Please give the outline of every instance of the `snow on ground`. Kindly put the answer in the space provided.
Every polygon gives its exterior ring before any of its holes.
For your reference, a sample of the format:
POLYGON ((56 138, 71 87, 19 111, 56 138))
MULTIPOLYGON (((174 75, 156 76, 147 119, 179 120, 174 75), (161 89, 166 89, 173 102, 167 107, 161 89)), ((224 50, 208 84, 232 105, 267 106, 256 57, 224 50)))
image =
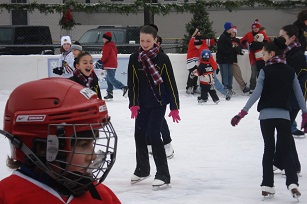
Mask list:
MULTIPOLYGON (((239 125, 235 128, 230 125, 231 118, 241 110, 249 97, 238 93, 228 102, 222 97, 218 106, 211 101, 204 105, 197 105, 196 96, 186 96, 183 90, 179 92, 181 105, 180 112, 181 120, 178 124, 172 122, 171 118, 167 118, 171 133, 175 155, 173 159, 168 160, 171 176, 171 188, 154 192, 151 186, 155 172, 155 165, 151 156, 151 177, 135 185, 130 185, 130 179, 135 167, 134 124, 134 120, 130 119, 130 112, 127 98, 123 98, 121 90, 115 90, 114 95, 114 100, 107 103, 112 123, 119 137, 117 158, 114 166, 104 183, 112 189, 124 204, 212 204, 239 204, 274 203, 278 204, 289 203, 296 203, 285 186, 285 178, 275 174, 275 185, 276 193, 273 199, 262 201, 260 184, 262 177, 262 166, 263 142, 255 104, 246 117, 242 119, 239 125)), ((301 194, 300 203, 307 203, 307 139, 295 139, 297 148, 302 166, 302 175, 299 179, 301 194)), ((10 153, 8 142, 4 137, 0 137, 0 160, 3 165, 0 169, 0 179, 10 175, 10 171, 5 165, 6 156, 10 153)), ((5 104, 10 92, 3 89, 0 93, 0 120, 2 121, 5 104)), ((298 117, 297 121, 299 125, 302 119, 298 117)), ((105 89, 101 93, 105 95, 105 89)), ((0 128, 4 127, 0 122, 0 128)))

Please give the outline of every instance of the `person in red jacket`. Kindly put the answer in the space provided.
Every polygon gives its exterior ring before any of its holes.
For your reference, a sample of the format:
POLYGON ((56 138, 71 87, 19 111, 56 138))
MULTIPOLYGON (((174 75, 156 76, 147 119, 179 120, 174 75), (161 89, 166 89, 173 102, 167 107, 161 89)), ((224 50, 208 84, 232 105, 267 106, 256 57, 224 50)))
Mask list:
MULTIPOLYGON (((202 40, 200 31, 196 27, 196 29, 192 35, 190 40, 188 44, 187 59, 187 68, 189 72, 187 82, 186 93, 189 94, 194 94, 197 88, 197 78, 195 78, 191 79, 190 76, 193 71, 196 70, 199 64, 199 56, 200 50, 201 45, 205 44, 208 48, 208 46, 212 46, 216 44, 215 39, 203 39, 202 40)), ((212 62, 211 59, 210 62, 212 62)))
MULTIPOLYGON (((260 42, 255 41, 255 35, 260 34, 264 35, 263 36, 263 41, 261 42, 269 42, 270 40, 267 35, 265 31, 259 29, 262 27, 257 18, 252 25, 251 27, 252 29, 253 30, 247 33, 246 33, 240 41, 244 48, 248 48, 249 50, 249 57, 251 68, 250 87, 249 85, 250 91, 250 93, 252 93, 256 86, 256 79, 258 74, 255 51, 259 51, 260 54, 262 47, 259 49, 250 49, 253 48, 253 43, 257 43, 258 44, 260 42)), ((260 59, 262 58, 256 57, 260 59)))
POLYGON ((11 94, 6 103, 3 130, 0 129, 0 134, 9 139, 11 154, 7 160, 7 166, 15 171, 9 176, 0 181, 0 203, 13 204, 31 204, 35 203, 58 204, 66 203, 73 204, 81 204, 85 203, 96 204, 121 204, 115 193, 102 183, 110 171, 116 159, 117 135, 110 121, 105 101, 98 98, 97 94, 89 88, 83 86, 71 80, 62 78, 46 78, 25 83, 17 87, 11 94), (53 91, 55 86, 57 90, 53 91))
POLYGON ((104 44, 102 48, 102 53, 101 62, 98 62, 104 65, 103 66, 107 73, 106 79, 108 87, 107 88, 107 95, 103 98, 106 99, 113 99, 113 87, 120 89, 122 89, 123 93, 123 97, 127 93, 128 87, 123 84, 115 78, 115 75, 118 64, 117 57, 118 52, 114 42, 112 40, 112 33, 110 32, 105 32, 103 35, 103 40, 104 44))

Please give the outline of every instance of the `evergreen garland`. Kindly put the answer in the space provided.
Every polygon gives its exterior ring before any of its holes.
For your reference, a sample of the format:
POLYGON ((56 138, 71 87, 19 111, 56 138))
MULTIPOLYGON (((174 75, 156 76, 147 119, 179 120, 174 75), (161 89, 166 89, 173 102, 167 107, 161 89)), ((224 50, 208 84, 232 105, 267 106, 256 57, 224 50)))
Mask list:
MULTIPOLYGON (((126 4, 121 3, 103 2, 91 4, 79 3, 74 0, 71 0, 63 4, 55 4, 35 3, 37 2, 22 4, 24 3, 0 3, 0 12, 6 11, 10 12, 13 10, 26 10, 29 12, 33 12, 37 10, 41 13, 63 13, 63 15, 59 22, 62 29, 71 30, 76 24, 70 12, 72 11, 77 12, 81 12, 92 13, 101 11, 116 12, 122 14, 136 14, 145 9, 154 14, 159 14, 166 15, 172 11, 181 12, 189 12, 193 14, 193 17, 190 23, 185 26, 188 32, 193 28, 198 28, 202 31, 206 31, 207 33, 202 35, 203 38, 214 38, 215 32, 214 34, 211 28, 213 23, 209 21, 207 10, 217 8, 224 9, 231 11, 241 8, 249 8, 262 7, 280 9, 286 9, 298 7, 307 6, 307 0, 287 0, 283 1, 265 0, 239 0, 235 1, 227 0, 222 1, 216 0, 198 0, 194 3, 186 3, 188 2, 180 3, 148 3, 148 0, 136 0, 132 3, 126 4), (196 21, 202 22, 201 24, 196 21)), ((188 48, 186 46, 190 37, 191 36, 184 35, 183 51, 188 48)))
POLYGON ((51 4, 35 3, 37 2, 22 4, 24 3, 0 3, 0 13, 4 10, 10 12, 13 10, 26 10, 30 12, 37 10, 42 13, 61 13, 65 12, 70 7, 73 11, 91 13, 101 11, 117 12, 123 14, 138 13, 136 12, 143 10, 145 6, 149 11, 150 11, 156 14, 160 14, 167 15, 170 11, 183 12, 192 12, 195 8, 200 7, 205 9, 216 8, 221 8, 230 11, 236 10, 243 7, 247 7, 251 8, 258 7, 262 7, 280 9, 291 8, 299 6, 307 6, 307 0, 287 0, 283 1, 263 0, 239 0, 235 1, 225 0, 226 1, 212 0, 208 1, 202 0, 198 0, 194 3, 154 3, 150 4, 147 0, 137 0, 129 4, 117 3, 103 2, 91 4, 81 3, 76 2, 75 0, 70 1, 63 4, 51 4))

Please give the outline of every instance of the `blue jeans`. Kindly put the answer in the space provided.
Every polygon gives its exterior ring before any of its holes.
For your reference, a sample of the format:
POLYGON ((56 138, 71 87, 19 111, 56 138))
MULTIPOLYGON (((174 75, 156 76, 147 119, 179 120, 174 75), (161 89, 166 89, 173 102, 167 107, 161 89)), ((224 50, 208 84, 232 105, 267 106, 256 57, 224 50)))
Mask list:
POLYGON ((297 127, 297 123, 295 120, 292 124, 291 129, 292 133, 298 130, 297 127))
POLYGON ((124 85, 119 81, 115 78, 116 69, 108 69, 106 70, 107 74, 106 78, 107 84, 107 92, 110 93, 108 92, 113 92, 113 87, 118 88, 116 89, 121 89, 126 86, 124 85))
POLYGON ((223 83, 222 85, 216 76, 216 69, 214 72, 214 85, 215 89, 219 91, 221 94, 226 95, 226 93, 223 83))
POLYGON ((222 78, 222 83, 225 87, 225 89, 233 90, 232 89, 233 77, 233 73, 232 64, 219 64, 220 69, 222 78))

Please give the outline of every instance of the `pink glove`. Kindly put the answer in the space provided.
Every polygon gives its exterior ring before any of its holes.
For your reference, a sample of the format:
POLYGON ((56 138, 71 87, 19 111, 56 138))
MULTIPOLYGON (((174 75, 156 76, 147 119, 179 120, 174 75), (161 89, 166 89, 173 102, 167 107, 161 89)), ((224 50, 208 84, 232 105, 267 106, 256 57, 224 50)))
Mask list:
POLYGON ((141 108, 138 106, 132 106, 130 107, 131 115, 131 119, 136 119, 138 115, 138 110, 141 108))
POLYGON ((173 122, 175 122, 179 123, 179 122, 181 119, 179 115, 179 110, 175 109, 177 110, 171 110, 168 116, 168 117, 172 117, 173 118, 173 122))
POLYGON ((231 121, 231 125, 234 126, 238 125, 239 121, 243 118, 245 118, 243 117, 249 113, 247 112, 246 111, 242 109, 241 112, 240 112, 235 116, 233 117, 231 121))
POLYGON ((304 129, 304 133, 307 133, 307 113, 303 113, 302 116, 301 130, 302 129, 304 129))

